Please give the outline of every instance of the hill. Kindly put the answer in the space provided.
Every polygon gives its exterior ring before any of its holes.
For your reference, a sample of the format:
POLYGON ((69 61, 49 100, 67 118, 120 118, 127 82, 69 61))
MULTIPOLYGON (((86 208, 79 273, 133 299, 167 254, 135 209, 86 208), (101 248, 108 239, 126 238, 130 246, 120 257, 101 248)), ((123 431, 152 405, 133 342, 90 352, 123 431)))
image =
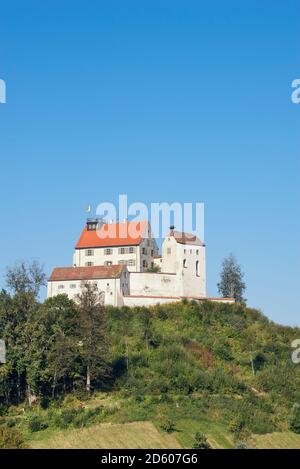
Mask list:
MULTIPOLYGON (((104 308, 107 316, 108 358, 110 369, 107 378, 102 383, 92 382, 93 392, 89 398, 80 386, 74 388, 74 393, 61 391, 55 400, 41 395, 35 406, 25 408, 24 414, 20 410, 20 403, 3 411, 2 424, 6 425, 9 420, 16 421, 9 425, 22 429, 29 445, 37 447, 92 445, 89 435, 97 428, 101 434, 95 444, 103 448, 114 440, 117 447, 168 447, 172 446, 192 447, 196 432, 203 432, 207 437, 212 447, 230 448, 240 444, 256 447, 278 447, 282 445, 300 447, 299 438, 296 434, 289 431, 293 418, 296 431, 298 415, 296 404, 300 403, 300 390, 298 384, 300 377, 300 367, 291 362, 291 342, 300 336, 299 329, 276 325, 267 319, 261 312, 238 304, 230 305, 207 302, 200 303, 184 301, 178 303, 139 308, 104 308)), ((51 300, 51 309, 55 300, 61 307, 70 307, 70 302, 63 295, 51 300)))

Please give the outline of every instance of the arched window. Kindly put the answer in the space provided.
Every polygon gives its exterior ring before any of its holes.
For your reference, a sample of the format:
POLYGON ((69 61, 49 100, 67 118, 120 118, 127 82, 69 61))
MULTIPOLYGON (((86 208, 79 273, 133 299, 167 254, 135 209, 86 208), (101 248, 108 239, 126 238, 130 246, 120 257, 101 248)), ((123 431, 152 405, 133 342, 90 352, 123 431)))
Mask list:
POLYGON ((199 278, 200 274, 200 265, 198 259, 196 262, 196 276, 198 276, 199 278))
POLYGON ((186 268, 187 267, 187 263, 185 258, 183 261, 183 268, 186 268))

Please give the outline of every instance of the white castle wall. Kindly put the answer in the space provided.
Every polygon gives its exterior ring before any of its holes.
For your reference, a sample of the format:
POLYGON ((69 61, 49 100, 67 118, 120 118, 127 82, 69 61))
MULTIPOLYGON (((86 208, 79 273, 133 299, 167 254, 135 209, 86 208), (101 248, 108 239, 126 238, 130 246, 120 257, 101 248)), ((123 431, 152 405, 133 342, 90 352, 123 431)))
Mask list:
POLYGON ((172 273, 134 273, 130 272, 130 295, 160 296, 164 297, 171 296, 175 297, 179 295, 180 288, 178 280, 178 276, 172 273))
MULTIPOLYGON (((124 272, 121 277, 116 279, 105 279, 89 280, 89 282, 97 285, 99 292, 103 292, 105 305, 122 306, 124 303, 123 298, 130 293, 129 281, 129 275, 125 276, 124 272)), ((47 293, 47 297, 53 297, 60 294, 67 294, 68 297, 76 301, 76 296, 81 292, 82 282, 81 280, 62 280, 60 281, 48 281, 47 293)))

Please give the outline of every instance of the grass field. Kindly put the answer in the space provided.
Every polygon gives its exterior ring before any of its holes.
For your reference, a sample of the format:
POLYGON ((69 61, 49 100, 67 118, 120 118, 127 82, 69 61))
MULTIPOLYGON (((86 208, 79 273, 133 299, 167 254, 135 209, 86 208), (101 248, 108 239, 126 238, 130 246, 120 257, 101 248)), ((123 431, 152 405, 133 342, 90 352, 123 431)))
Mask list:
POLYGON ((72 429, 54 432, 50 430, 46 430, 35 435, 29 443, 32 448, 57 448, 68 449, 72 448, 76 449, 83 448, 91 449, 96 448, 122 449, 126 448, 133 449, 139 448, 148 449, 156 449, 161 448, 165 449, 172 448, 181 448, 174 434, 168 434, 158 431, 151 422, 133 422, 125 424, 101 424, 79 429, 72 429))
POLYGON ((253 446, 260 449, 300 449, 300 435, 290 432, 276 432, 268 434, 252 436, 253 446))
POLYGON ((211 446, 216 449, 221 448, 229 449, 234 446, 232 437, 223 425, 217 422, 203 420, 199 421, 189 419, 183 420, 183 419, 176 422, 176 430, 177 430, 175 434, 177 439, 182 446, 186 448, 191 448, 193 444, 193 440, 196 433, 200 432, 204 433, 208 440, 211 446))

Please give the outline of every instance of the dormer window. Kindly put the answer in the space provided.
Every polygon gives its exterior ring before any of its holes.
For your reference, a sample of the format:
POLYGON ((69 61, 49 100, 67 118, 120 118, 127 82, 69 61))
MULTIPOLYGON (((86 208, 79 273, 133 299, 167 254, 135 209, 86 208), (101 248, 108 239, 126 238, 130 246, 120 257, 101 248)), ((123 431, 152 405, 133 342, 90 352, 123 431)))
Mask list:
POLYGON ((185 258, 183 261, 183 268, 187 268, 187 262, 185 258))

